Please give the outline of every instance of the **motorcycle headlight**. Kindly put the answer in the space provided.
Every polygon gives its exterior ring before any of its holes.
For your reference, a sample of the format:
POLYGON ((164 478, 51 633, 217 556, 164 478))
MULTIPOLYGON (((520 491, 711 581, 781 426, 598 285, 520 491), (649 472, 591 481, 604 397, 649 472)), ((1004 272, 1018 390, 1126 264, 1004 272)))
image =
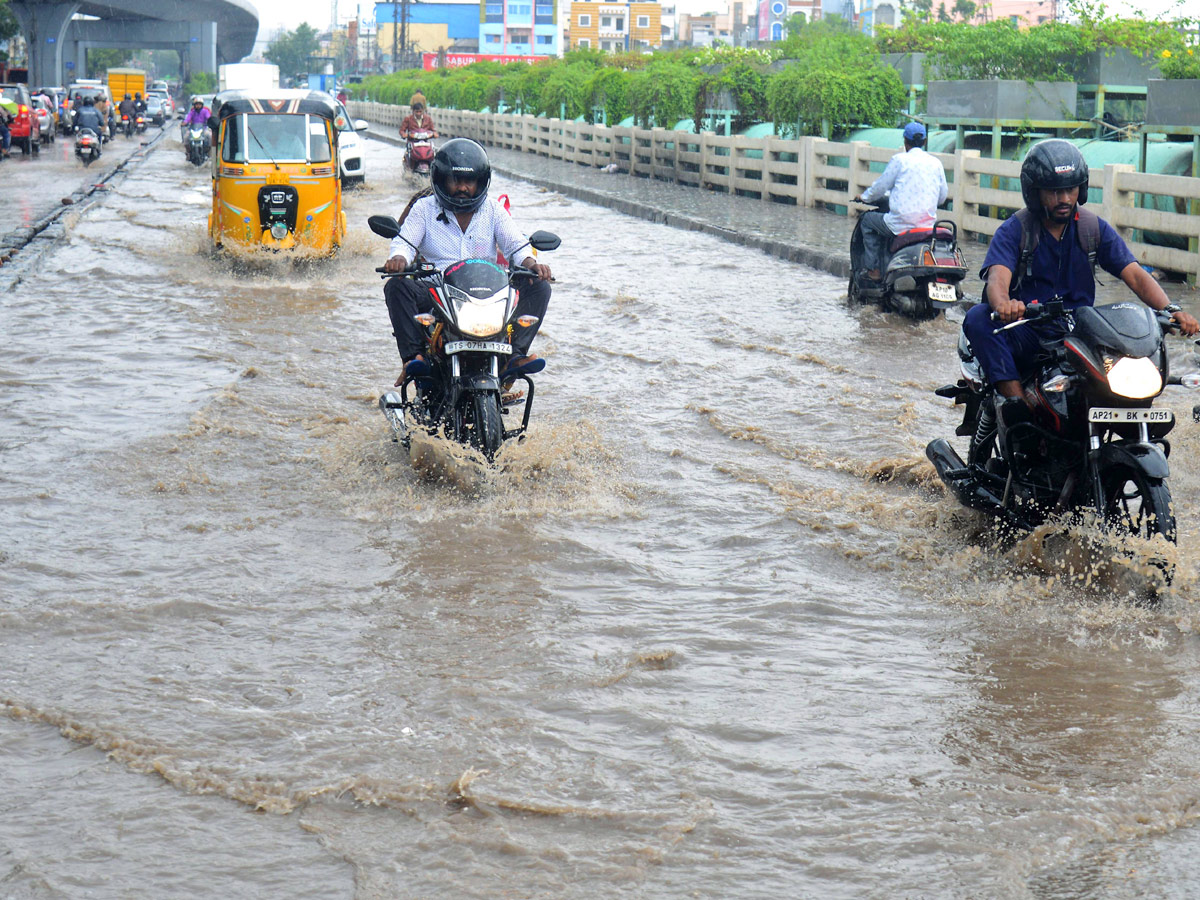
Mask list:
POLYGON ((500 332, 505 324, 505 315, 507 308, 506 298, 502 295, 483 302, 475 300, 464 300, 453 296, 456 318, 459 330, 465 334, 480 338, 492 336, 500 332))
POLYGON ((1109 388, 1116 395, 1132 399, 1144 399, 1156 396, 1163 388, 1162 376, 1156 364, 1148 358, 1140 358, 1120 357, 1109 367, 1107 375, 1109 388))

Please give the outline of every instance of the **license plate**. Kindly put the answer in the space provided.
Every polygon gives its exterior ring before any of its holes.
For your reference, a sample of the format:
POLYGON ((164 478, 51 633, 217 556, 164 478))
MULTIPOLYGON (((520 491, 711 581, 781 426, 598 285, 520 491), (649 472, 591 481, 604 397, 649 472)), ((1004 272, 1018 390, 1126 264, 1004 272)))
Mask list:
POLYGON ((1173 421, 1173 412, 1168 409, 1136 409, 1114 408, 1090 408, 1089 413, 1089 421, 1103 423, 1137 423, 1141 422, 1164 423, 1173 421))
POLYGON ((930 299, 939 301, 952 302, 957 300, 955 285, 937 282, 930 282, 928 285, 928 295, 930 299))
POLYGON ((512 348, 510 344, 501 342, 469 341, 455 341, 446 343, 445 348, 445 353, 450 355, 462 352, 478 352, 495 353, 507 355, 512 353, 512 348))

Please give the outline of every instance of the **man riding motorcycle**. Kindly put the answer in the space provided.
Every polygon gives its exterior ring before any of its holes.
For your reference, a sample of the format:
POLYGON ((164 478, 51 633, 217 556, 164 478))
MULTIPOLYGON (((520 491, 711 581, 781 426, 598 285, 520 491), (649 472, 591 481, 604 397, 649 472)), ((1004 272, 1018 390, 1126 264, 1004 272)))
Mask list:
POLYGON ((118 113, 123 123, 126 121, 132 122, 136 113, 134 102, 129 93, 126 93, 118 106, 118 113))
POLYGON ((135 92, 134 103, 134 113, 138 115, 145 115, 147 109, 147 105, 140 92, 135 92))
POLYGON ((402 121, 399 131, 401 139, 407 140, 416 133, 427 132, 433 137, 438 137, 432 118, 427 114, 424 95, 418 92, 413 95, 410 100, 411 112, 402 121))
POLYGON ((1027 304, 1061 298, 1068 308, 1095 305, 1094 265, 1121 279, 1150 309, 1169 312, 1184 334, 1195 335, 1200 328, 1196 319, 1171 302, 1159 284, 1138 264, 1125 242, 1107 222, 1082 207, 1087 200, 1089 169, 1080 151, 1066 140, 1052 139, 1036 143, 1025 156, 1020 173, 1021 188, 1026 207, 1002 223, 991 240, 980 275, 986 283, 984 300, 968 312, 962 328, 987 379, 994 385, 1001 428, 1029 418, 1029 408, 1022 395, 1021 378, 1035 362, 1041 342, 1062 332, 1062 319, 998 331, 992 313, 1004 324, 1022 319, 1027 304))
MULTIPOLYGON (((470 139, 458 138, 446 142, 436 153, 431 169, 432 194, 417 197, 402 218, 400 235, 392 240, 384 271, 391 273, 404 271, 415 253, 440 270, 464 258, 495 259, 497 248, 509 259, 529 243, 500 203, 487 197, 492 171, 484 148, 470 139)), ((412 375, 425 368, 424 351, 428 338, 413 316, 431 311, 434 302, 428 290, 409 278, 390 278, 385 284, 385 297, 404 371, 395 383, 399 387, 406 373, 412 375)), ((528 350, 544 316, 549 302, 551 269, 527 255, 519 264, 536 273, 537 278, 521 289, 515 315, 535 315, 539 322, 514 334, 511 360, 507 368, 513 371, 537 358, 528 350)))
POLYGON ((907 230, 932 228, 937 218, 937 207, 948 197, 948 188, 942 164, 924 150, 927 129, 921 123, 911 122, 903 128, 904 152, 893 155, 884 172, 864 191, 853 199, 858 202, 873 203, 888 195, 888 213, 873 211, 863 214, 861 222, 867 279, 879 282, 886 262, 885 253, 894 236, 907 230))
POLYGON ((89 128, 99 137, 103 134, 104 124, 104 119, 101 113, 96 107, 92 97, 84 97, 83 106, 79 108, 75 123, 77 129, 89 128))

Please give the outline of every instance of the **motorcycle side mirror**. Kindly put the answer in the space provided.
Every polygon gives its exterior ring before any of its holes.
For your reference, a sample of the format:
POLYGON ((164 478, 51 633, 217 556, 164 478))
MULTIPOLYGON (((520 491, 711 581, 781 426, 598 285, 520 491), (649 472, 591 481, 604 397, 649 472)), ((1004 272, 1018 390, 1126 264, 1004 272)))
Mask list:
POLYGON ((545 252, 552 251, 558 248, 561 242, 560 238, 556 235, 547 231, 539 230, 532 234, 528 243, 537 250, 545 252))
POLYGON ((396 237, 399 233, 400 227, 396 220, 392 216, 376 215, 368 217, 368 225, 372 231, 376 234, 389 239, 396 237))

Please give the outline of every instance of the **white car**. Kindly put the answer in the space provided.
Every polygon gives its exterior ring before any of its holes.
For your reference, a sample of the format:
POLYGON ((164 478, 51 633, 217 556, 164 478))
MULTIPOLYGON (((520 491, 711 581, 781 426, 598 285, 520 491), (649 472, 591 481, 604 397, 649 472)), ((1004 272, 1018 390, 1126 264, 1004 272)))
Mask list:
POLYGON ((339 103, 335 127, 338 133, 338 148, 340 164, 340 174, 343 185, 365 182, 365 165, 362 147, 364 140, 358 132, 364 131, 369 127, 367 121, 360 119, 352 120, 344 106, 339 103))

